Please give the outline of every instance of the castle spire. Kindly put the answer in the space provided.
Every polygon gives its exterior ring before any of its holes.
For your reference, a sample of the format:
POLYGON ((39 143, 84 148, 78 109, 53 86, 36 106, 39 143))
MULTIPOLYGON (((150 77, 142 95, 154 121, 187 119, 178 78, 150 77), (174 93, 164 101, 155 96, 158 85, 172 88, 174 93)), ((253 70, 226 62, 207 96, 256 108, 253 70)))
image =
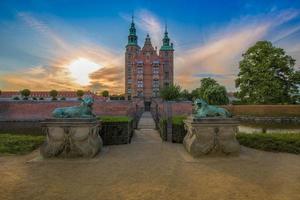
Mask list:
POLYGON ((128 41, 128 45, 137 45, 137 40, 138 38, 136 34, 136 30, 134 21, 134 17, 132 14, 132 18, 131 25, 129 31, 128 41))
POLYGON ((164 37, 162 41, 163 41, 163 44, 160 50, 173 50, 173 45, 171 44, 170 46, 170 40, 168 36, 167 26, 167 22, 165 25, 165 28, 164 37))

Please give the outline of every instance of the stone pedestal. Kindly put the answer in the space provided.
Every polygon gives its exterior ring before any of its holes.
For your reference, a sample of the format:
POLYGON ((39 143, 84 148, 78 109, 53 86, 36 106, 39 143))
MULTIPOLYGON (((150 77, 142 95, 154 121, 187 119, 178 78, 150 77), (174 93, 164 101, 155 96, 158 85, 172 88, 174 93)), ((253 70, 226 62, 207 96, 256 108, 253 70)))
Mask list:
POLYGON ((100 122, 96 119, 67 118, 65 119, 48 119, 42 122, 41 123, 43 132, 46 136, 46 142, 41 146, 40 151, 41 155, 45 158, 58 157, 67 158, 82 157, 86 157, 90 158, 95 156, 101 150, 102 146, 102 140, 98 133, 100 128, 100 122))
POLYGON ((189 117, 185 122, 185 127, 187 131, 187 134, 184 139, 183 144, 187 151, 194 157, 199 157, 205 155, 238 155, 240 150, 240 146, 235 136, 239 122, 233 118, 206 118, 194 119, 193 117, 189 117))

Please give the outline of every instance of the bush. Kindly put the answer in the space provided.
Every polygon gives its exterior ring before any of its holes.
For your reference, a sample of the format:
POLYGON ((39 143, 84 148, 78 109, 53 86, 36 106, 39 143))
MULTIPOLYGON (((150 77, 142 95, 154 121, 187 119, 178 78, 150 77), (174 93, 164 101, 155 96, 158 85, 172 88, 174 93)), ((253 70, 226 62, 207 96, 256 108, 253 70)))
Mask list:
POLYGON ((32 97, 32 100, 36 101, 38 99, 36 97, 32 97))
POLYGON ((42 97, 40 97, 39 100, 44 100, 44 98, 42 97))
POLYGON ((53 101, 57 101, 57 98, 56 97, 52 97, 51 101, 52 100, 53 101))
POLYGON ((35 149, 37 148, 44 142, 45 138, 44 136, 21 135, 5 134, 0 134, 0 153, 19 154, 24 154, 30 152, 35 149))
POLYGON ((67 99, 65 97, 61 97, 60 99, 61 101, 65 101, 67 99))
POLYGON ((13 97, 13 100, 19 100, 21 99, 17 96, 13 97))
POLYGON ((285 133, 267 134, 260 133, 250 134, 239 133, 238 135, 237 133, 237 138, 241 145, 257 149, 265 150, 266 151, 281 152, 285 152, 297 154, 300 154, 300 134, 285 133))

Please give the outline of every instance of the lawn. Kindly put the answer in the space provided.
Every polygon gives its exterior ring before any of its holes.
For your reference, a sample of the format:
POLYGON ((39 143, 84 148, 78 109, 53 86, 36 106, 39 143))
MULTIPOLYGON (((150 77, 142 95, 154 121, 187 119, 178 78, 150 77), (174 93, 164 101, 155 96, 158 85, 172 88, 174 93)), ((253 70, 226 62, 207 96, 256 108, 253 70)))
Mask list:
POLYGON ((262 150, 276 152, 285 152, 297 154, 300 154, 300 134, 284 133, 275 133, 269 134, 261 133, 249 134, 239 133, 238 135, 237 133, 237 138, 240 144, 249 147, 262 150))
POLYGON ((0 134, 0 153, 7 154, 25 154, 30 152, 36 149, 37 148, 44 142, 45 138, 44 136, 21 135, 7 134, 0 134))

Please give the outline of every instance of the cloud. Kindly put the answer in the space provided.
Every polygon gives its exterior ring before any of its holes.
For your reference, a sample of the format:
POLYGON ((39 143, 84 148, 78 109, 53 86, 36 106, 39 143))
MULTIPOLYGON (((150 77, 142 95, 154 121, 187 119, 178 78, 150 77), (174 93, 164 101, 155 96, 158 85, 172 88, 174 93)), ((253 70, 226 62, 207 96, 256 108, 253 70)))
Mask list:
MULTIPOLYGON (((156 15, 150 11, 146 9, 141 9, 135 12, 134 21, 137 26, 137 28, 139 28, 146 33, 149 33, 153 47, 154 46, 160 47, 162 43, 162 41, 164 30, 164 26, 156 15)), ((126 21, 131 22, 132 19, 130 15, 122 14, 121 13, 121 17, 125 19, 126 21)), ((144 40, 146 37, 146 35, 142 36, 141 34, 142 37, 140 37, 142 42, 142 46, 144 44, 144 40)))
MULTIPOLYGON (((46 43, 41 43, 40 45, 41 51, 51 47, 47 46, 52 44, 56 47, 51 49, 52 53, 44 54, 43 60, 44 62, 36 66, 23 67, 23 69, 8 73, 4 75, 0 76, 0 81, 2 84, 4 89, 15 90, 19 90, 23 88, 28 88, 32 90, 47 90, 51 89, 64 90, 74 90, 79 88, 83 88, 89 90, 96 88, 100 90, 107 89, 113 93, 114 89, 117 93, 121 93, 124 89, 118 85, 119 81, 123 79, 124 81, 124 77, 120 77, 123 66, 123 56, 112 52, 111 50, 103 46, 97 45, 87 39, 83 40, 85 42, 71 41, 60 36, 59 32, 55 31, 49 24, 50 18, 47 23, 39 18, 39 20, 30 13, 20 12, 17 15, 30 29, 43 36, 46 43), (95 76, 93 72, 86 74, 82 74, 85 80, 86 79, 90 78, 90 84, 86 86, 79 85, 70 74, 70 64, 81 58, 90 60, 103 67, 102 70, 95 72, 95 76), (102 73, 106 78, 100 77, 102 73), (111 73, 118 75, 114 77, 111 73), (99 83, 102 83, 101 87, 99 87, 99 83)), ((76 29, 64 26, 68 36, 68 34, 72 34, 77 32, 76 29)), ((51 23, 62 24, 64 23, 61 22, 55 21, 51 23)), ((85 37, 79 34, 80 39, 85 37)))
MULTIPOLYGON (((185 88, 191 89, 199 86, 199 78, 197 74, 238 74, 238 61, 240 60, 242 53, 246 51, 249 47, 259 40, 265 39, 271 30, 293 19, 300 14, 299 12, 294 10, 288 10, 278 13, 274 13, 252 17, 246 17, 238 20, 234 20, 226 26, 212 32, 211 36, 207 39, 206 43, 197 46, 188 50, 184 50, 184 52, 177 52, 177 57, 175 57, 175 69, 175 81, 180 84, 185 88)), ((234 90, 234 77, 229 77, 225 78, 215 77, 219 82, 226 85, 229 90, 234 90)), ((277 37, 284 37, 283 33, 277 37)))

